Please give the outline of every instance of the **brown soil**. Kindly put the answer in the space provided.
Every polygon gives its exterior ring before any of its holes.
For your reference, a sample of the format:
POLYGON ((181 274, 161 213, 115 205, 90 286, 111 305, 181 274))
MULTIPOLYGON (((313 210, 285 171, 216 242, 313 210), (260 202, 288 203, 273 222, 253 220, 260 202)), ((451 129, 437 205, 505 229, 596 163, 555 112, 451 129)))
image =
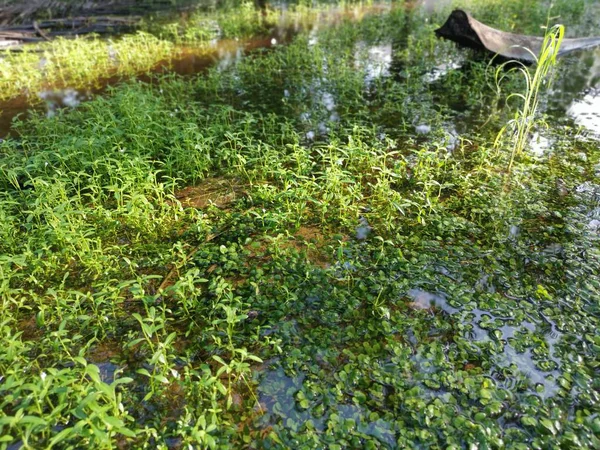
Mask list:
POLYGON ((102 363, 107 362, 116 357, 120 356, 122 350, 121 345, 117 341, 107 340, 108 341, 103 341, 94 346, 87 354, 88 360, 93 363, 102 363))
MULTIPOLYGON (((288 237, 287 241, 279 243, 281 249, 294 249, 299 253, 306 253, 308 260, 319 267, 326 268, 330 263, 330 259, 324 249, 327 241, 320 228, 313 226, 301 226, 294 234, 288 237)), ((249 244, 246 248, 250 253, 250 257, 259 260, 264 260, 269 248, 271 244, 265 240, 260 239, 249 244)))
POLYGON ((33 314, 29 319, 25 319, 19 322, 18 327, 19 330, 22 331, 22 340, 27 341, 35 340, 41 337, 42 333, 40 329, 37 326, 35 314, 33 314))
POLYGON ((183 207, 201 208, 205 208, 211 204, 221 208, 225 207, 240 198, 244 186, 230 179, 222 178, 209 178, 202 181, 199 185, 186 187, 175 193, 176 198, 180 201, 183 207))

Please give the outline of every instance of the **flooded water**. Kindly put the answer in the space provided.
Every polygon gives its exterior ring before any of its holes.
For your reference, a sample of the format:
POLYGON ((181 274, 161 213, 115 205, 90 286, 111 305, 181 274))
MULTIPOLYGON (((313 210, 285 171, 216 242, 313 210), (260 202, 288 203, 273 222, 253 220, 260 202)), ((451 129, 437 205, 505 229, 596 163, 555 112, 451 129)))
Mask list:
MULTIPOLYGON (((331 8, 315 17, 309 24, 291 19, 287 12, 287 4, 279 5, 278 23, 267 36, 256 36, 246 40, 230 39, 215 39, 206 47, 179 47, 175 49, 176 56, 168 60, 158 62, 150 72, 138 73, 137 78, 142 81, 150 81, 153 76, 170 73, 186 76, 202 74, 209 68, 215 65, 224 70, 256 50, 269 49, 289 42, 307 27, 314 32, 323 27, 333 26, 345 19, 360 20, 366 15, 381 13, 391 10, 391 3, 377 3, 369 5, 354 5, 331 8)), ((28 111, 32 109, 45 112, 48 116, 54 115, 58 109, 74 108, 82 102, 104 92, 109 87, 125 80, 120 77, 108 74, 105 78, 95 80, 92 85, 84 89, 78 89, 68 86, 48 86, 37 96, 23 95, 0 103, 0 137, 5 137, 10 133, 12 121, 18 116, 27 117, 28 111)), ((386 70, 376 61, 383 56, 377 56, 379 49, 368 49, 375 59, 371 64, 374 75, 379 76, 386 70)), ((387 46, 383 63, 388 65, 391 60, 391 47, 387 46)))
MULTIPOLYGON (((279 22, 269 35, 243 40, 214 39, 207 48, 181 47, 176 50, 177 56, 167 61, 160 61, 151 72, 140 73, 137 78, 146 82, 156 75, 171 73, 188 76, 203 74, 209 67, 216 66, 225 69, 256 50, 272 48, 290 42, 295 36, 309 27, 309 45, 316 42, 316 32, 324 27, 333 26, 344 19, 359 20, 370 14, 383 14, 394 6, 389 3, 381 3, 333 8, 317 16, 308 24, 290 20, 285 3, 279 6, 279 22)), ((580 126, 592 136, 600 135, 600 50, 583 52, 569 57, 566 64, 578 70, 575 76, 567 78, 562 85, 554 87, 556 94, 550 103, 550 113, 554 117, 570 117, 575 125, 580 126)), ((96 80, 92 86, 79 90, 68 86, 49 86, 36 96, 23 95, 0 103, 0 138, 10 134, 12 120, 17 116, 26 117, 29 110, 34 109, 53 116, 59 109, 73 108, 101 93, 108 87, 123 81, 120 77, 109 75, 105 78, 96 80)), ((402 54, 406 49, 393 42, 385 42, 375 45, 368 45, 364 42, 357 42, 355 52, 356 68, 366 68, 365 83, 367 87, 379 78, 400 75, 402 66, 402 54)), ((464 55, 460 53, 457 60, 442 62, 431 71, 422 75, 425 83, 436 83, 451 72, 464 70, 464 55)), ((427 21, 428 16, 443 9, 448 2, 433 2, 422 0, 413 4, 414 11, 419 12, 421 20, 427 21)), ((329 120, 336 122, 337 118, 335 107, 336 100, 330 92, 320 92, 320 101, 331 113, 329 120)), ((456 145, 458 133, 455 128, 460 129, 469 125, 462 121, 450 125, 448 146, 451 150, 456 145)), ((541 153, 548 144, 545 137, 538 134, 531 142, 535 152, 541 153)), ((321 123, 313 130, 307 130, 307 140, 313 140, 316 136, 327 132, 326 123, 321 123)), ((430 126, 425 123, 415 123, 415 131, 420 134, 429 134, 430 126)))
MULTIPOLYGON (((228 394, 235 432, 258 431, 238 438, 247 443, 258 436, 277 448, 395 448, 433 448, 444 439, 447 446, 478 442, 487 432, 491 448, 502 448, 505 442, 532 442, 534 436, 556 437, 561 411, 595 417, 596 361, 600 340, 595 332, 597 306, 595 296, 585 297, 583 283, 596 283, 593 270, 578 272, 597 251, 593 244, 600 227, 600 185, 595 180, 568 184, 572 173, 600 177, 600 163, 587 145, 600 137, 600 51, 585 52, 565 59, 562 74, 544 107, 550 118, 583 138, 567 147, 558 131, 541 127, 531 137, 532 158, 545 183, 503 188, 504 167, 481 149, 492 144, 478 134, 491 117, 496 92, 457 92, 452 86, 484 85, 486 65, 469 51, 449 49, 437 60, 434 40, 422 54, 410 55, 415 43, 377 34, 377 22, 356 39, 347 28, 348 46, 321 32, 344 19, 360 20, 370 14, 388 14, 391 4, 333 8, 307 24, 290 20, 284 4, 279 8, 280 23, 267 34, 244 40, 213 40, 206 48, 177 47, 177 58, 163 60, 134 78, 154 84, 159 75, 178 74, 193 79, 177 102, 191 100, 190 114, 157 101, 142 114, 134 107, 130 116, 147 118, 156 132, 146 139, 144 123, 115 122, 107 125, 124 131, 106 146, 119 158, 134 146, 146 163, 135 175, 146 174, 178 141, 187 141, 177 151, 184 167, 195 150, 204 164, 192 177, 177 165, 160 167, 170 177, 183 180, 165 204, 193 218, 170 237, 164 248, 181 251, 182 264, 167 258, 152 258, 144 241, 141 270, 172 263, 168 289, 152 285, 141 304, 169 307, 158 330, 166 336, 174 323, 186 323, 190 349, 181 358, 163 359, 173 367, 161 383, 170 387, 134 419, 143 425, 166 424, 175 435, 188 411, 217 408, 216 396, 228 394), (209 68, 226 81, 218 89, 199 83, 209 68), (289 245, 297 216, 308 247, 289 245), (227 325, 216 305, 225 299, 237 306, 227 325), (200 390, 216 385, 212 404, 191 392, 203 383, 200 390), (335 51, 345 52, 343 72, 327 56, 335 51), (237 381, 223 359, 245 369, 237 381), (270 56, 273 68, 268 79, 259 63, 270 56), (324 256, 318 265, 310 262, 308 246, 324 256), (587 313, 586 331, 579 330, 578 316, 587 313), (219 117, 209 110, 226 97, 219 117), (171 128, 162 126, 169 115, 180 121, 171 128), (255 388, 257 396, 245 398, 239 392, 255 388), (182 373, 193 388, 184 393, 182 373), (562 160, 556 154, 563 149, 573 150, 562 160), (200 246, 198 236, 215 233, 200 246), (285 45, 292 55, 272 51, 285 45), (183 279, 188 268, 199 276, 183 279), (152 422, 162 407, 170 411, 152 422), (301 46, 291 42, 302 32, 301 46), (317 57, 307 61, 301 51, 317 57)), ((15 98, 0 105, 0 133, 10 133, 10 120, 32 108, 50 117, 77 107, 124 80, 108 74, 93 87, 49 86, 34 96, 15 98)), ((102 381, 109 384, 123 373, 132 372, 137 362, 123 362, 121 340, 113 352, 104 350, 89 361, 98 367, 102 381)), ((421 0, 410 4, 414 12, 403 26, 421 27, 450 2, 421 0)), ((127 239, 118 234, 124 224, 110 217, 115 230, 105 241, 124 248, 144 233, 131 225, 127 239)), ((142 99, 171 93, 165 80, 160 90, 137 92, 142 99)), ((148 374, 156 368, 137 354, 131 355, 148 374)), ((122 181, 108 166, 111 193, 122 181)), ((165 446, 178 448, 184 441, 168 435, 165 446)), ((98 129, 79 141, 105 148, 94 140, 98 129)), ((171 233, 175 219, 166 220, 160 235, 171 233)), ((135 197, 145 205, 151 195, 149 188, 135 197)), ((140 392, 148 389, 150 378, 135 381, 140 392)), ((42 223, 52 220, 52 209, 35 219, 42 223)), ((36 185, 22 195, 39 194, 44 187, 36 185)), ((9 181, 20 188, 20 171, 9 181)), ((140 211, 138 221, 146 220, 150 209, 140 211)), ((117 256, 133 266, 125 251, 117 256)), ((4 228, 12 231, 20 216, 4 228)), ((102 110, 89 123, 101 122, 102 110)), ((139 332, 134 321, 129 337, 139 332)), ((138 103, 134 95, 122 102, 138 103)), ((109 153, 99 155, 102 165, 109 153)))
POLYGON ((452 314, 460 310, 449 305, 445 295, 440 293, 435 294, 418 289, 412 289, 408 291, 408 295, 413 301, 412 306, 418 309, 424 309, 426 310, 434 308, 440 309, 448 314, 452 314))
POLYGON ((302 388, 307 375, 301 373, 293 377, 286 375, 282 368, 268 370, 260 375, 259 394, 259 401, 263 414, 261 421, 265 427, 275 425, 297 432, 306 427, 323 432, 332 421, 350 422, 357 432, 373 437, 385 445, 393 446, 395 441, 393 425, 383 419, 369 420, 369 414, 367 410, 358 406, 350 404, 339 404, 331 394, 325 399, 310 402, 305 399, 302 388), (323 407, 326 403, 327 407, 323 407))
POLYGON ((600 136, 600 88, 597 88, 595 82, 594 87, 590 87, 581 92, 573 102, 568 106, 567 111, 568 116, 572 118, 576 124, 591 132, 595 135, 600 136))

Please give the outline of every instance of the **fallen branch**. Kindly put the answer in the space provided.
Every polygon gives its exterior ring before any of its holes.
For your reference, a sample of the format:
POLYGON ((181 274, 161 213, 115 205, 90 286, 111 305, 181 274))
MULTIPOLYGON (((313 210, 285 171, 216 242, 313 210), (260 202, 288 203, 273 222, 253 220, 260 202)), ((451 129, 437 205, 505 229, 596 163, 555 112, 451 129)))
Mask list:
POLYGON ((32 25, 33 25, 33 27, 39 36, 40 36, 47 41, 49 41, 51 40, 49 36, 43 31, 42 31, 37 22, 38 21, 34 21, 32 25))

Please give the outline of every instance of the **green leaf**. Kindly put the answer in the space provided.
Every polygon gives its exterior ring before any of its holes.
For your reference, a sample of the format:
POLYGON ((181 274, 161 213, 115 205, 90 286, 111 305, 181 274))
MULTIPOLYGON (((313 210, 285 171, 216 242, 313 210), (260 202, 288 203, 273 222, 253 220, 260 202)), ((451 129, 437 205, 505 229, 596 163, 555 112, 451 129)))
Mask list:
POLYGON ((84 367, 88 365, 88 363, 86 359, 80 356, 77 356, 73 358, 74 362, 78 363, 84 367))
POLYGON ((85 373, 90 376, 91 379, 96 383, 101 383, 99 367, 94 364, 88 364, 85 368, 85 373))
POLYGON ((136 373, 149 377, 153 377, 152 376, 148 371, 147 369, 141 368, 136 371, 136 373))
POLYGON ((133 378, 127 377, 124 377, 117 379, 111 383, 111 387, 112 385, 113 387, 121 384, 128 384, 133 382, 134 381, 133 378))
POLYGON ((529 427, 533 427, 537 426, 537 421, 534 417, 528 416, 525 416, 521 417, 521 422, 524 426, 529 427))
POLYGON ((18 420, 20 424, 29 424, 33 425, 46 426, 47 422, 43 419, 39 417, 35 416, 27 415, 18 420))
POLYGON ((492 391, 488 389, 480 389, 480 390, 479 394, 482 399, 484 399, 488 400, 492 398, 493 391, 492 391))
POLYGON ((106 416, 108 417, 103 417, 103 421, 110 426, 115 428, 119 428, 123 427, 124 423, 123 421, 115 417, 111 416, 106 416))
POLYGON ((51 448, 55 445, 61 442, 70 438, 75 432, 74 428, 70 427, 62 430, 57 434, 52 439, 49 444, 49 448, 51 448))
POLYGON ((552 421, 548 419, 541 419, 540 422, 541 425, 549 431, 553 435, 555 435, 557 431, 552 421))

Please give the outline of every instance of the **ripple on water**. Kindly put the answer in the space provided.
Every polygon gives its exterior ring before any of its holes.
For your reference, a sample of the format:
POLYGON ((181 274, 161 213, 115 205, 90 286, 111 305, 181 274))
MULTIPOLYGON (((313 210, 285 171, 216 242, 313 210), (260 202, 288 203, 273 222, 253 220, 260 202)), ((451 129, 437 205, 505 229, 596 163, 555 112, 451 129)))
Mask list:
POLYGON ((574 119, 575 123, 594 133, 598 137, 600 137, 600 88, 592 88, 587 91, 583 98, 576 100, 574 100, 568 109, 567 113, 574 119))

